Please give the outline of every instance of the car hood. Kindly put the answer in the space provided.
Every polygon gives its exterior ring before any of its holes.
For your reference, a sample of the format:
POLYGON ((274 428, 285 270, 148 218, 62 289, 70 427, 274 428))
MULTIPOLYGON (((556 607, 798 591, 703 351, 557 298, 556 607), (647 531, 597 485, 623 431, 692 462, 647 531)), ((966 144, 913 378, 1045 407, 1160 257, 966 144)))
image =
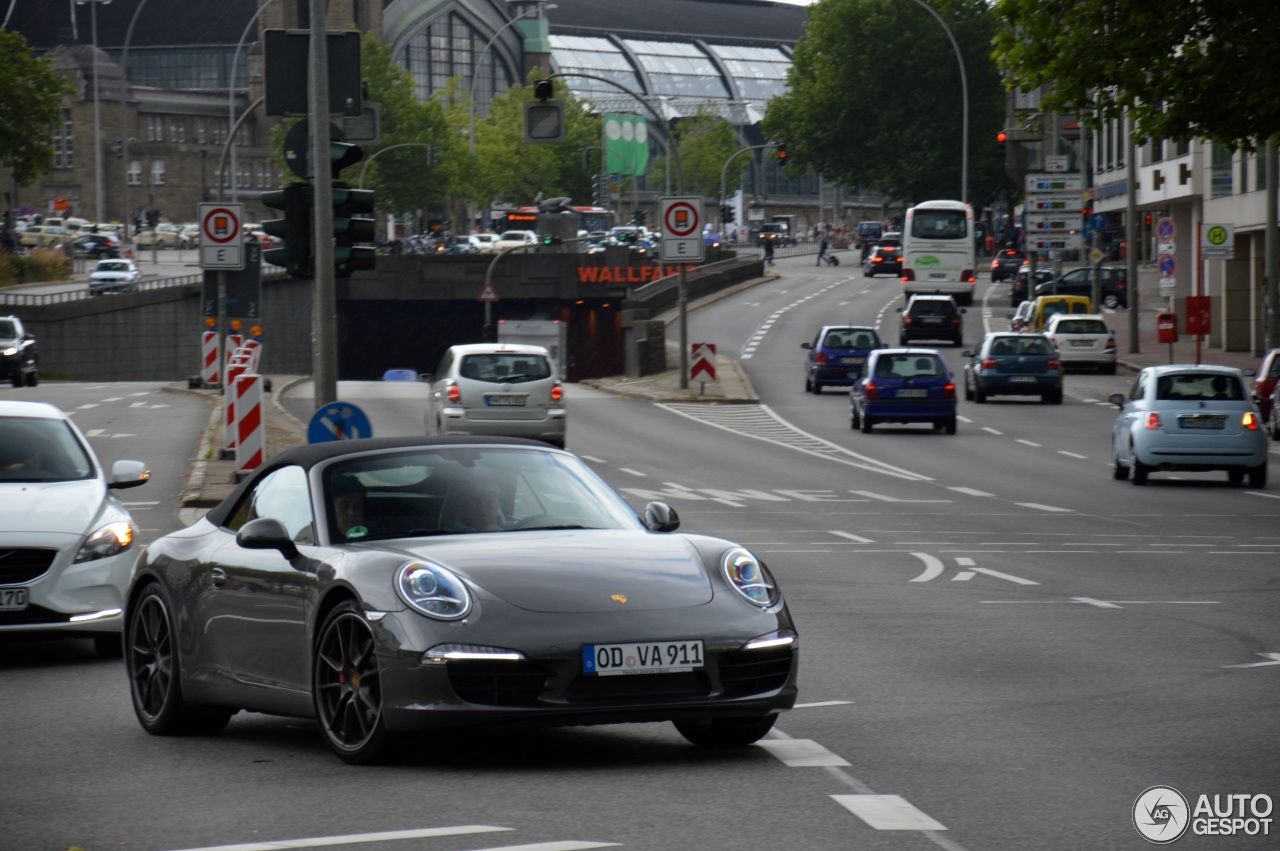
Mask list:
POLYGON ((106 492, 104 485, 96 480, 44 483, 0 483, 0 535, 10 532, 33 533, 61 533, 84 534, 102 511, 106 492))
POLYGON ((697 550, 683 536, 610 530, 568 530, 493 533, 430 539, 409 551, 455 570, 491 594, 518 608, 540 612, 591 612, 618 611, 621 604, 629 611, 685 608, 709 603, 713 595, 710 581, 697 550))

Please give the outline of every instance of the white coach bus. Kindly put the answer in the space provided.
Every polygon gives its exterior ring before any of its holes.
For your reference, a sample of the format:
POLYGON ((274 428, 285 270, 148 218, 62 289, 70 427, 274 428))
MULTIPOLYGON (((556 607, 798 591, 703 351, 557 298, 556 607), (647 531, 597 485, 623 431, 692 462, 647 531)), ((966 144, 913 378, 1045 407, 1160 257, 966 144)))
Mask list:
POLYGON ((935 294, 952 295, 960 305, 972 304, 975 284, 976 254, 974 214, 971 205, 957 201, 935 200, 920 203, 907 210, 902 234, 903 280, 904 297, 914 294, 935 294))

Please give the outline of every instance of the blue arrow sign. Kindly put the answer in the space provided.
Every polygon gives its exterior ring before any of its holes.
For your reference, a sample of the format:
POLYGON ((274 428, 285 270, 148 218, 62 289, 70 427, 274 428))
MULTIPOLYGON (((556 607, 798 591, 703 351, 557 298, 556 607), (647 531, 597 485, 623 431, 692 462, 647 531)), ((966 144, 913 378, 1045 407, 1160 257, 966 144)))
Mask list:
POLYGON ((1103 230, 1107 227, 1108 221, 1108 216, 1104 213, 1094 213, 1090 218, 1090 225, 1095 230, 1103 230))
POLYGON ((337 402, 318 408, 310 421, 307 434, 308 442, 312 444, 337 440, 368 438, 373 436, 371 424, 366 414, 357 406, 348 402, 337 402))
POLYGON ((1158 262, 1158 270, 1161 277, 1170 278, 1175 276, 1176 270, 1176 263, 1175 256, 1171 254, 1164 254, 1159 257, 1158 262))

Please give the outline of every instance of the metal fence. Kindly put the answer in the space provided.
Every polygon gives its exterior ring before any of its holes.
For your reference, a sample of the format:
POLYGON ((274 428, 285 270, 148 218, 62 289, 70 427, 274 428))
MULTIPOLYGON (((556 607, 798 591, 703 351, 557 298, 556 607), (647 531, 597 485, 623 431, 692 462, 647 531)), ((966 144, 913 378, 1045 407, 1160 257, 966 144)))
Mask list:
MULTIPOLYGON (((15 292, 0 290, 0 305, 15 306, 40 306, 71 302, 89 298, 88 284, 86 281, 81 288, 50 293, 15 292)), ((180 286, 202 285, 205 276, 198 274, 139 280, 135 291, 157 290, 180 286)))

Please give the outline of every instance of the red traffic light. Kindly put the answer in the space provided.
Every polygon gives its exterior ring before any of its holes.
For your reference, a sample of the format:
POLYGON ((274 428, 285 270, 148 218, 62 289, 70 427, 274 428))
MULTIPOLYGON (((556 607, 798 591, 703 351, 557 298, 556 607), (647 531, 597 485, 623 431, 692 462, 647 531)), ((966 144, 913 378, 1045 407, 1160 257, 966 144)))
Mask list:
POLYGON ((997 142, 1001 144, 1005 143, 1007 140, 1007 134, 1002 131, 997 134, 997 142))
POLYGON ((786 143, 779 143, 776 145, 777 159, 780 161, 785 161, 787 157, 786 143))

